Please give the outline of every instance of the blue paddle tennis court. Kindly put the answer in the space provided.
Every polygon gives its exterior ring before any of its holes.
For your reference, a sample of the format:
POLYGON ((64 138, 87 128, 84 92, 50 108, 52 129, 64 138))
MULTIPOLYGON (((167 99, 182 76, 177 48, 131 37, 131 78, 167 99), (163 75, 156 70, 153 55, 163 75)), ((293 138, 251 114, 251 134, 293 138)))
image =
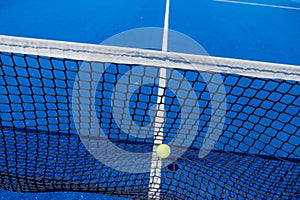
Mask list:
POLYGON ((300 72, 300 0, 212 0, 190 1, 170 0, 168 18, 169 39, 168 49, 164 51, 164 28, 166 29, 166 0, 95 1, 91 0, 65 1, 19 1, 0 1, 0 36, 0 96, 0 144, 1 199, 190 199, 213 198, 236 199, 271 199, 278 198, 295 199, 300 198, 300 72), (107 147, 101 149, 111 158, 102 162, 98 157, 97 143, 90 142, 99 136, 91 134, 90 127, 88 133, 79 131, 85 130, 86 120, 94 117, 105 135, 114 145, 127 152, 149 155, 149 162, 143 162, 142 156, 135 160, 107 147), (166 161, 153 160, 153 144, 157 142, 153 133, 158 128, 157 105, 162 105, 166 113, 162 123, 162 142, 170 145, 173 153, 166 161), (1 49, 1 45, 25 49, 36 48, 36 44, 45 44, 47 53, 43 54, 43 48, 36 50, 37 54, 14 50, 6 51, 1 49), (145 30, 155 30, 141 39, 150 47, 145 47, 140 43, 129 45, 125 37, 136 38, 145 30), (158 69, 165 60, 171 60, 164 76, 168 81, 164 87, 159 76, 163 71, 158 69), (102 60, 94 53, 101 50, 104 57, 111 53, 119 54, 112 61, 102 60), (207 64, 205 58, 184 55, 199 54, 212 57, 212 64, 207 64), (195 68, 177 67, 178 63, 184 63, 188 60, 195 68), (98 44, 125 47, 113 49, 96 47, 98 44), (83 52, 91 49, 96 49, 86 61, 83 52), (178 60, 167 53, 176 50, 178 60), (207 136, 209 132, 218 133, 217 138, 207 136), (177 38, 186 38, 191 45, 182 42, 177 38), (86 94, 96 97, 92 104, 86 94), (140 60, 131 62, 129 54, 140 60), (95 117, 91 113, 90 106, 96 109, 95 117), (61 46, 65 48, 61 54, 56 52, 61 46), (217 66, 211 71, 204 71, 210 66, 217 66), (128 172, 131 167, 142 172, 128 172), (201 59, 205 61, 203 65, 198 66, 201 59), (210 152, 205 153, 205 147, 210 148, 210 152), (140 52, 136 49, 147 49, 140 52), (145 83, 137 86, 138 82, 145 83))

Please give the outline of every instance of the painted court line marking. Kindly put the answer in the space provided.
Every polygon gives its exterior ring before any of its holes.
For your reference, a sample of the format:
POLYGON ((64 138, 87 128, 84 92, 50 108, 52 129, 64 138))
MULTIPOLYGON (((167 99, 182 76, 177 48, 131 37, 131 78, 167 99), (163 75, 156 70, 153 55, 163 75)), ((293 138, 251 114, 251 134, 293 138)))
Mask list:
MULTIPOLYGON (((164 107, 165 99, 163 96, 166 85, 166 68, 161 67, 159 71, 159 84, 157 102, 157 111, 155 119, 154 136, 154 142, 152 156, 151 164, 150 179, 149 184, 148 199, 160 199, 161 172, 162 165, 162 161, 156 154, 156 147, 161 144, 162 144, 163 140, 163 135, 164 113, 164 107)), ((162 52, 166 52, 168 47, 168 34, 169 20, 169 16, 170 0, 166 0, 166 6, 164 22, 163 38, 162 45, 162 52)))
POLYGON ((220 2, 232 3, 239 4, 251 5, 255 6, 268 7, 276 8, 285 9, 296 10, 300 10, 300 8, 295 7, 283 6, 276 5, 266 4, 255 3, 247 2, 234 1, 230 0, 215 0, 213 1, 220 2))

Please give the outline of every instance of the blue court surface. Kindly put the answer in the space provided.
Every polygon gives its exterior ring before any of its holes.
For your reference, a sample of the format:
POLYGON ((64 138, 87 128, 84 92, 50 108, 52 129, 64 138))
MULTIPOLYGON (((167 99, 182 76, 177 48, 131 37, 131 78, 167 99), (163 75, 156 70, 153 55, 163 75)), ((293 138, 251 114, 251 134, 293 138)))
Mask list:
MULTIPOLYGON (((162 177, 174 176, 173 179, 163 178, 161 192, 192 193, 197 193, 196 187, 203 193, 214 193, 197 182, 197 178, 216 191, 221 187, 228 198, 238 198, 230 188, 245 190, 245 194, 263 199, 263 196, 255 196, 252 189, 270 188, 275 187, 269 196, 290 193, 299 198, 300 183, 294 180, 300 177, 299 155, 300 121, 299 110, 300 104, 299 81, 243 78, 239 81, 237 75, 222 75, 227 93, 227 105, 231 110, 227 114, 224 133, 220 138, 213 153, 203 160, 194 157, 198 151, 200 139, 193 143, 188 152, 174 166, 176 172, 162 171, 162 177), (250 104, 244 104, 246 98, 242 99, 242 94, 253 99, 250 104), (240 91, 242 86, 251 88, 244 94, 240 91), (233 169, 227 159, 240 165, 233 169), (220 171, 220 165, 232 170, 220 171), (275 99, 276 100, 264 101, 259 97, 275 99), (247 188, 238 188, 241 181, 247 188), (193 165, 189 160, 196 160, 198 164, 193 165), (190 184, 191 188, 186 192, 184 188, 190 184), (232 177, 228 183, 223 177, 232 177), (221 176, 212 173, 219 170, 221 176), (249 177, 256 181, 248 183, 249 177), (247 163, 255 163, 256 168, 247 163), (205 175, 198 176, 198 171, 205 175), (239 86, 244 85, 234 89, 235 84, 239 86), (288 189, 286 185, 294 186, 288 189), (281 159, 273 158, 270 154, 281 159), (234 131, 239 133, 233 136, 234 131), (225 152, 234 152, 232 155, 225 152), (250 86, 255 83, 257 87, 250 86), (239 141, 246 142, 241 145, 239 141), (248 152, 249 156, 242 153, 248 152), (255 176, 250 172, 256 172, 255 176)), ((169 28, 189 36, 202 46, 210 56, 285 64, 300 65, 300 0, 240 0, 236 1, 222 0, 196 0, 190 1, 170 0, 169 28)), ((154 27, 163 28, 166 2, 162 0, 112 0, 108 1, 86 0, 46 0, 42 1, 30 0, 24 1, 13 0, 0 2, 0 35, 4 35, 94 44, 99 44, 112 36, 125 31, 137 28, 154 27)), ((88 185, 105 187, 106 184, 83 182, 89 180, 106 180, 111 176, 112 180, 118 180, 118 177, 124 177, 137 185, 146 185, 149 181, 134 175, 118 172, 112 172, 108 175, 92 174, 93 178, 86 176, 86 172, 99 170, 99 163, 94 161, 92 155, 86 155, 84 159, 49 167, 57 167, 56 177, 63 176, 66 181, 81 181, 88 185), (89 168, 63 172, 63 168, 79 165, 88 165, 89 168), (69 180, 68 175, 75 177, 69 180)), ((40 159, 50 160, 58 158, 45 155, 49 152, 55 154, 67 148, 72 150, 72 142, 79 142, 76 136, 65 137, 69 133, 64 133, 57 139, 55 126, 51 131, 43 126, 36 126, 40 132, 40 144, 31 143, 27 144, 20 142, 14 146, 20 153, 16 155, 17 159, 38 153, 40 159), (55 149, 59 144, 63 149, 55 149), (54 139, 48 144, 48 138, 54 139), (49 130, 49 135, 42 133, 49 130), (27 147, 30 151, 21 150, 27 147)), ((93 188, 88 192, 61 192, 53 191, 42 193, 24 193, 0 191, 1 199, 124 199, 92 193, 93 188)), ((7 150, 7 144, 13 143, 9 112, 5 112, 5 93, 0 93, 1 101, 3 133, 8 138, 6 142, 1 141, 1 151, 7 150)), ((171 134, 178 128, 171 120, 176 118, 178 102, 172 100, 172 91, 166 90, 166 107, 172 112, 168 116, 171 121, 165 120, 171 134)), ((2 72, 10 76, 11 83, 18 82, 13 73, 24 70, 16 57, 17 66, 11 68, 9 55, 3 54, 0 61, 5 65, 2 72)), ((51 65, 49 60, 42 58, 40 64, 45 83, 51 85, 52 76, 48 72, 51 65)), ((126 73, 132 66, 123 65, 122 70, 113 65, 107 68, 107 77, 117 77, 117 73, 126 73)), ((64 76, 61 72, 74 79, 75 75, 72 67, 67 62, 65 70, 58 68, 53 70, 54 77, 64 76)), ((204 82, 196 73, 182 70, 180 74, 185 74, 187 81, 197 84, 204 82)), ((31 92, 32 96, 38 99, 40 93, 56 93, 50 89, 41 92, 38 87, 38 80, 30 80, 33 87, 31 92)), ((54 100, 49 97, 50 107, 55 106, 53 102, 62 102, 60 115, 64 115, 64 105, 69 101, 64 99, 64 95, 58 95, 54 100)), ((78 158, 78 152, 85 152, 84 146, 80 145, 60 158, 78 158)), ((25 165, 15 166, 8 170, 12 176, 29 176, 33 174, 16 174, 14 169, 28 171, 25 165)), ((13 95, 14 87, 3 89, 4 81, 0 78, 0 90, 11 92, 13 97, 7 101, 18 101, 18 95, 13 95)), ((37 163, 35 167, 41 170, 47 167, 29 156, 28 163, 37 163)), ((34 130, 26 129, 27 139, 37 140, 34 130)), ((132 105, 136 110, 130 110, 132 115, 145 109, 142 105, 132 105)), ((120 190, 130 190, 125 181, 120 179, 120 190)), ((136 90, 131 101, 147 99, 147 95, 138 97, 136 90)), ((111 113, 111 109, 101 108, 103 118, 111 113)), ((107 94, 102 94, 104 99, 113 92, 109 83, 105 87, 109 90, 107 94)), ((206 121, 207 113, 210 109, 203 108, 202 122, 206 121)), ((124 139, 123 134, 116 135, 112 132, 111 139, 124 139)), ((12 131, 23 137, 22 127, 12 131)), ((201 89, 204 85, 198 84, 197 94, 202 95, 201 89)), ((146 101, 154 105, 157 101, 157 97, 146 101)), ((137 123, 143 123, 149 119, 137 119, 137 123)), ((112 123, 111 127, 104 129, 108 132, 116 126, 112 123)), ((152 94, 157 93, 158 88, 153 86, 152 94)), ((202 104, 209 102, 204 94, 202 104)), ((34 174, 37 180, 45 174, 34 174)), ((13 108, 17 114, 19 108, 16 104, 13 108)), ((101 167, 103 171, 109 171, 109 167, 101 167)), ((32 115, 30 109, 23 114, 32 115)), ((53 58, 50 62, 62 62, 53 58)), ((32 122, 28 120, 29 126, 33 128, 32 122)), ((24 76, 24 83, 30 79, 24 76)), ((4 160, 1 152, 0 163, 4 160)), ((147 87, 140 89, 146 93, 147 87)), ((65 128, 63 123, 59 130, 65 128)), ((43 116, 43 111, 37 115, 43 116)), ((48 123, 52 123, 49 116, 48 123)))
MULTIPOLYGON (((207 0, 184 2, 186 1, 172 0, 170 7, 170 21, 169 28, 184 33, 202 45, 210 55, 215 56, 281 63, 300 65, 300 54, 299 50, 300 42, 300 28, 299 24, 300 14, 299 10, 300 2, 291 0, 279 0, 273 1, 267 0, 247 1, 259 4, 266 4, 298 8, 298 10, 286 8, 230 3, 207 0)), ((18 1, 1 1, 1 24, 0 34, 8 35, 67 41, 99 44, 104 40, 114 35, 127 30, 144 27, 163 27, 165 6, 165 1, 161 0, 148 1, 144 0, 131 0, 126 2, 115 0, 106 2, 100 1, 87 1, 79 0, 75 2, 54 0, 50 1, 18 1)))

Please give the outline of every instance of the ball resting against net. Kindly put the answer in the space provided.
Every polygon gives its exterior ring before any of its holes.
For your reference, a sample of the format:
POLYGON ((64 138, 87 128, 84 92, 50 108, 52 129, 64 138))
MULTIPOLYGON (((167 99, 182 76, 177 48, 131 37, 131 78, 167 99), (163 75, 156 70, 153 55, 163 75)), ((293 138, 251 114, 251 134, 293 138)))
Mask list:
POLYGON ((156 153, 158 157, 163 159, 168 158, 171 152, 171 150, 169 146, 170 145, 165 144, 162 144, 158 145, 156 149, 156 153))

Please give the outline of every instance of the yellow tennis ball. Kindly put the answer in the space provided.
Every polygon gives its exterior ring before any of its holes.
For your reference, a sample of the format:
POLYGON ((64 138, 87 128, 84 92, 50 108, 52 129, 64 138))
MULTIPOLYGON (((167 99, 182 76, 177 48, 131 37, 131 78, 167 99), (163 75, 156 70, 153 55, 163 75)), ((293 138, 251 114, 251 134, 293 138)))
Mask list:
POLYGON ((156 153, 159 158, 165 159, 165 158, 169 157, 170 153, 171 153, 171 149, 170 149, 169 145, 165 144, 162 144, 158 145, 156 149, 156 153))

